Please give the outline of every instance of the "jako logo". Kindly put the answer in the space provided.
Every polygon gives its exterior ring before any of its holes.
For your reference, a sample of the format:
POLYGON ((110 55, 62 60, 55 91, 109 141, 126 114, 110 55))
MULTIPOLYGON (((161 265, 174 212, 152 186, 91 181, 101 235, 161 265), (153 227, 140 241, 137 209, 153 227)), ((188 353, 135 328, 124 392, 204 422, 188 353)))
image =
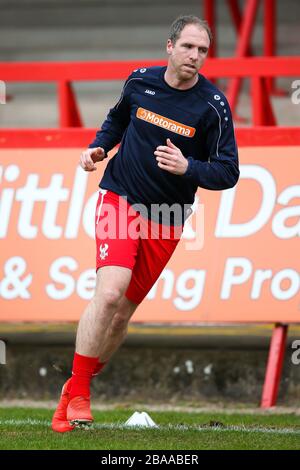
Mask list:
POLYGON ((145 91, 146 94, 155 95, 155 91, 154 91, 147 89, 145 91))
POLYGON ((148 122, 154 125, 161 127, 177 134, 182 135, 186 137, 193 137, 195 134, 195 128, 187 126, 181 123, 177 122, 165 117, 150 111, 143 108, 138 108, 136 115, 138 118, 148 122))

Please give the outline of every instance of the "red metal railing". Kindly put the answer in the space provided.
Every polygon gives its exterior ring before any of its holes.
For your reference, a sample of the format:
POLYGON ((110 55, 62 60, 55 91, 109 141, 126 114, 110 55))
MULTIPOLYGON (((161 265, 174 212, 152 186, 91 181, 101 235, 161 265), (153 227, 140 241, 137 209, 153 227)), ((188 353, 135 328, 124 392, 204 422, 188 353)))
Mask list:
MULTIPOLYGON (((254 55, 251 43, 257 21, 259 9, 262 8, 262 16, 259 20, 263 30, 263 38, 262 49, 260 52, 261 56, 268 57, 272 57, 276 56, 277 50, 277 4, 276 0, 245 0, 242 7, 238 0, 226 0, 222 6, 227 5, 234 29, 236 30, 236 47, 233 55, 236 57, 248 57, 254 55)), ((218 29, 217 10, 218 4, 217 0, 204 0, 203 16, 208 22, 213 33, 214 39, 209 52, 210 57, 218 57, 218 29)), ((230 81, 228 94, 231 98, 233 112, 234 111, 240 94, 242 78, 235 78, 230 81)), ((281 96, 285 94, 284 91, 276 88, 274 78, 269 78, 267 82, 269 90, 272 94, 281 96)))
MULTIPOLYGON (((250 42, 251 42, 252 35, 258 11, 262 5, 263 13, 262 24, 264 33, 263 40, 263 54, 266 56, 276 56, 276 0, 246 0, 242 9, 238 0, 227 0, 223 3, 222 7, 224 8, 224 3, 228 6, 228 10, 237 33, 237 48, 239 48, 241 43, 246 41, 248 47, 245 51, 244 56, 252 55, 250 42), (244 33, 247 29, 247 34, 244 33)), ((214 58, 217 54, 218 39, 217 22, 217 8, 218 10, 217 0, 204 0, 203 16, 209 24, 214 37, 213 47, 209 53, 214 58)))
MULTIPOLYGON (((0 79, 9 82, 53 82, 57 84, 60 127, 79 127, 83 125, 75 95, 72 88, 72 82, 81 81, 116 80, 125 80, 133 70, 142 66, 147 67, 166 64, 165 60, 147 60, 142 62, 138 61, 73 62, 67 63, 58 62, 46 63, 0 63, 0 79)), ((254 58, 208 59, 203 69, 204 75, 212 79, 221 78, 249 79, 251 84, 252 122, 253 126, 276 125, 276 121, 272 107, 270 95, 271 91, 267 81, 271 78, 282 77, 300 77, 300 58, 296 57, 266 58, 254 58)), ((234 105, 235 93, 229 93, 228 98, 230 105, 234 105)))
MULTIPOLYGON (((94 140, 95 134, 98 129, 84 128, 69 128, 58 129, 12 129, 0 128, 0 148, 86 148, 90 142, 94 140)), ((235 130, 237 141, 239 147, 268 146, 300 146, 300 127, 282 127, 278 128, 270 126, 266 127, 261 127, 238 128, 235 130)))

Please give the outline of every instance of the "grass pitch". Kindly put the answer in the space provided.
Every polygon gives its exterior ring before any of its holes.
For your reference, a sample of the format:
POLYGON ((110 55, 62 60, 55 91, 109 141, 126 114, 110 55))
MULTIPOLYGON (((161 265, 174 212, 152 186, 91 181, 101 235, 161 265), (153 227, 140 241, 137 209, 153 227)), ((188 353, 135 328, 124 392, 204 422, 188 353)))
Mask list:
POLYGON ((53 432, 50 428, 50 423, 53 411, 45 409, 17 408, 0 408, 0 449, 52 449, 89 450, 200 450, 247 449, 300 449, 300 416, 293 414, 272 415, 260 414, 250 414, 206 413, 166 412, 148 412, 159 428, 128 428, 123 425, 135 410, 118 408, 108 411, 94 411, 95 424, 91 430, 77 430, 62 435, 53 432))

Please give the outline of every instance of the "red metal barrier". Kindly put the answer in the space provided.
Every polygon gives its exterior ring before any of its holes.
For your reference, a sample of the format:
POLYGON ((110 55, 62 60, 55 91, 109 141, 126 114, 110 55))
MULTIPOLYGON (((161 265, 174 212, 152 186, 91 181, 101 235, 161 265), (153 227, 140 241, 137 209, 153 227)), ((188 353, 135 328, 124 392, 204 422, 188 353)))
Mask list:
MULTIPOLYGON (((272 57, 276 56, 277 52, 277 40, 276 29, 277 19, 276 4, 276 0, 264 0, 264 38, 263 45, 264 43, 263 52, 264 57, 272 57)), ((286 94, 284 91, 277 88, 275 82, 274 78, 269 78, 267 81, 267 85, 270 93, 277 96, 283 96, 286 94)))
POLYGON ((268 89, 266 80, 262 78, 256 77, 252 80, 251 86, 252 84, 252 98, 253 120, 256 125, 269 125, 274 126, 276 125, 276 121, 268 95, 268 89))
MULTIPOLYGON (((251 40, 255 26, 257 14, 261 5, 263 9, 263 15, 262 19, 263 25, 263 47, 261 52, 262 56, 268 57, 272 57, 276 56, 276 27, 277 23, 276 6, 276 0, 245 0, 244 5, 241 9, 238 0, 227 0, 227 4, 237 35, 235 57, 241 57, 252 56, 251 40)), ((217 56, 217 5, 217 0, 204 0, 203 16, 208 22, 211 28, 215 38, 213 46, 210 51, 210 57, 217 56)), ((235 78, 230 81, 227 94, 229 95, 233 113, 235 111, 241 88, 241 78, 235 78)), ((270 94, 281 96, 286 94, 284 91, 276 89, 275 84, 274 77, 267 79, 268 90, 270 94)))
MULTIPOLYGON (((76 81, 115 80, 125 80, 133 70, 142 66, 147 67, 155 65, 165 65, 165 60, 147 60, 143 61, 76 62, 64 63, 57 62, 49 63, 0 63, 0 79, 9 82, 22 82, 26 81, 37 82, 56 82, 58 87, 59 121, 61 127, 73 127, 82 125, 79 111, 71 84, 76 81)), ((276 123, 270 100, 270 90, 266 84, 267 78, 286 77, 300 77, 300 57, 271 58, 241 58, 219 59, 208 59, 203 69, 203 74, 212 79, 219 78, 230 78, 234 77, 239 80, 243 78, 249 78, 251 82, 251 94, 253 113, 253 125, 272 125, 276 123)), ((235 99, 234 93, 229 93, 229 102, 232 107, 235 99)))
POLYGON ((261 403, 261 408, 269 408, 276 405, 276 402, 279 388, 281 375, 284 359, 288 329, 288 325, 280 324, 276 324, 273 331, 269 352, 268 362, 265 377, 261 403))
POLYGON ((59 91, 58 95, 59 97, 60 119, 60 128, 67 127, 81 127, 83 126, 76 100, 71 83, 67 81, 60 81, 58 86, 59 91))
MULTIPOLYGON (((258 7, 259 0, 248 0, 247 2, 245 14, 242 21, 239 32, 239 37, 236 48, 235 52, 235 56, 240 58, 246 56, 249 48, 250 40, 254 26, 256 16, 258 7)), ((241 89, 242 81, 240 77, 234 77, 229 83, 227 92, 227 96, 233 112, 235 111, 237 104, 238 97, 240 93, 241 89)))
POLYGON ((209 57, 215 57, 216 55, 217 40, 216 31, 215 7, 215 2, 210 0, 205 0, 204 3, 204 17, 208 23, 212 32, 213 36, 213 41, 210 46, 209 53, 209 57))
MULTIPOLYGON (((276 0, 248 0, 245 2, 244 11, 241 11, 238 0, 227 0, 227 5, 232 18, 233 24, 237 31, 237 43, 240 44, 242 31, 241 25, 244 19, 248 16, 247 21, 250 21, 250 16, 254 15, 255 16, 261 4, 264 10, 263 21, 264 40, 263 47, 263 55, 268 56, 276 56, 276 0)), ((217 44, 218 40, 217 35, 217 0, 204 0, 203 16, 209 24, 214 36, 214 47, 211 51, 211 57, 215 57, 217 53, 217 44)), ((250 43, 251 39, 251 34, 248 38, 247 43, 248 48, 245 55, 251 55, 250 51, 251 47, 250 43)), ((255 20, 253 17, 253 27, 255 20)))
MULTIPOLYGON (((0 129, 0 148, 84 148, 94 139, 97 129, 83 128, 44 129, 0 129)), ((237 128, 235 132, 236 134, 238 146, 250 147, 257 146, 300 146, 300 127, 280 127, 280 129, 272 127, 254 127, 250 128, 237 128)))

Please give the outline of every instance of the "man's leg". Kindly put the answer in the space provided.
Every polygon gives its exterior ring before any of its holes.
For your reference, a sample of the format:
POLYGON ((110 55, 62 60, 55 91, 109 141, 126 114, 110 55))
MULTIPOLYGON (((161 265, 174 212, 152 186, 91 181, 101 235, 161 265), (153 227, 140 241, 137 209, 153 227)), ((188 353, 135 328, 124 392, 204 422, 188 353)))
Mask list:
POLYGON ((96 286, 94 297, 85 310, 80 320, 78 327, 76 343, 76 348, 73 362, 72 379, 70 390, 70 401, 67 411, 67 420, 73 423, 91 422, 93 419, 90 412, 90 383, 96 369, 98 372, 103 367, 105 362, 100 356, 103 343, 108 344, 109 349, 115 350, 123 339, 122 329, 114 335, 113 344, 107 339, 110 335, 109 331, 113 323, 113 319, 119 310, 126 291, 130 282, 132 271, 127 268, 116 266, 104 266, 98 270, 96 286))
POLYGON ((119 346, 124 339, 129 319, 135 309, 136 305, 126 299, 124 295, 129 285, 132 273, 131 269, 115 266, 104 266, 98 269, 95 293, 93 298, 86 308, 80 320, 78 327, 75 353, 73 363, 72 379, 64 385, 59 403, 52 420, 52 430, 59 432, 66 432, 74 429, 74 425, 87 424, 93 421, 90 409, 90 383, 93 376, 97 375, 111 355, 119 346))
MULTIPOLYGON (((59 432, 65 432, 74 430, 74 425, 70 425, 67 416, 67 408, 71 399, 79 393, 89 396, 89 386, 92 376, 101 370, 104 364, 119 347, 126 335, 129 320, 137 307, 135 303, 127 299, 124 295, 131 278, 131 269, 116 267, 104 267, 98 270, 96 287, 94 297, 85 309, 78 326, 74 364, 76 371, 72 378, 64 385, 60 401, 52 421, 52 430, 59 432), (75 390, 71 383, 75 384, 75 390), (77 382, 77 393, 76 390, 76 380, 77 382), (73 388, 73 395, 70 394, 73 388)), ((89 410, 89 402, 80 398, 80 406, 87 409, 82 413, 78 415, 77 410, 69 410, 73 422, 87 422, 92 420, 89 410), (80 420, 75 419, 75 415, 85 418, 80 420)))
POLYGON ((138 306, 124 296, 121 300, 118 311, 116 313, 113 317, 112 321, 107 330, 105 338, 101 346, 99 357, 102 362, 106 362, 110 359, 114 352, 116 352, 125 338, 127 334, 128 328, 128 324, 131 317, 138 306))
MULTIPOLYGON (((114 234, 113 238, 107 238, 106 232, 102 233, 101 222, 103 217, 109 212, 108 208, 113 209, 112 217, 120 212, 131 208, 119 196, 109 191, 100 191, 96 211, 96 265, 98 269, 95 293, 93 298, 86 308, 79 322, 76 341, 76 347, 73 364, 73 377, 64 386, 60 401, 54 416, 54 422, 53 429, 63 433, 64 428, 69 431, 68 421, 76 421, 76 415, 79 408, 85 412, 80 414, 90 422, 92 418, 89 409, 89 390, 91 378, 99 373, 104 365, 121 343, 126 335, 128 321, 137 305, 126 299, 125 294, 130 282, 139 244, 139 238, 116 238, 114 234), (72 411, 71 402, 78 403, 72 411), (107 250, 103 254, 103 247, 107 250), (67 410, 65 403, 69 403, 67 410), (106 207, 104 207, 104 195, 106 207)), ((126 220, 127 224, 135 220, 138 214, 130 214, 126 220)), ((116 217, 118 234, 118 218, 116 217)))
POLYGON ((93 298, 86 308, 81 318, 78 326, 76 342, 76 353, 84 356, 93 357, 100 357, 100 362, 104 361, 102 356, 104 344, 110 332, 117 341, 118 332, 123 335, 124 328, 119 328, 124 318, 130 317, 137 306, 125 298, 124 295, 129 285, 132 273, 131 269, 115 266, 104 266, 98 270, 95 294, 93 298))

